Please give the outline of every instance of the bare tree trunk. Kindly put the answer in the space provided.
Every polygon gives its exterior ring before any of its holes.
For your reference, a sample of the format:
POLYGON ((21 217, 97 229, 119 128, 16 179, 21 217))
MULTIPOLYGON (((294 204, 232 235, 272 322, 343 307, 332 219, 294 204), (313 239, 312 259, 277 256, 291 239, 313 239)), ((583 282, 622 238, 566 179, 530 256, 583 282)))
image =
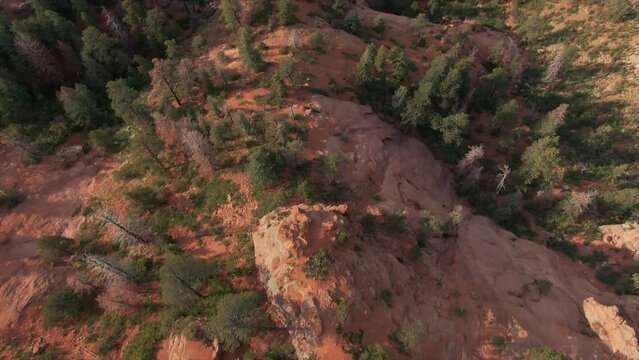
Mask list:
POLYGON ((132 237, 140 242, 144 243, 148 243, 149 242, 140 235, 132 231, 109 216, 103 214, 99 214, 98 216, 115 226, 121 230, 128 235, 132 237))
POLYGON ((162 74, 162 76, 163 80, 168 87, 174 98, 179 106, 183 105, 182 104, 175 91, 173 87, 168 80, 164 74, 162 74))

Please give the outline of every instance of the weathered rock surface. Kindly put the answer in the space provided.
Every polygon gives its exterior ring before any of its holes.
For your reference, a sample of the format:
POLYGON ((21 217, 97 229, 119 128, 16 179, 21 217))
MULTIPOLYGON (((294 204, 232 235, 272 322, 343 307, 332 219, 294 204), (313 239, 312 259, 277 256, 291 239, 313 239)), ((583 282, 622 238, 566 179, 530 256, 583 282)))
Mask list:
POLYGON ((483 348, 490 336, 501 335, 507 339, 506 349, 500 354, 504 358, 523 358, 533 347, 550 346, 573 359, 609 359, 610 350, 602 341, 581 334, 589 325, 582 312, 583 300, 593 296, 603 302, 623 304, 628 320, 639 321, 637 312, 639 301, 633 296, 616 297, 610 292, 602 291, 589 268, 578 264, 541 245, 522 239, 500 228, 489 219, 466 212, 466 220, 456 238, 431 239, 426 245, 423 256, 417 261, 410 260, 408 255, 414 245, 420 211, 424 209, 443 217, 460 201, 452 187, 452 176, 422 143, 404 134, 372 114, 369 107, 316 95, 314 99, 321 112, 312 118, 307 150, 310 158, 329 151, 343 153, 348 159, 344 173, 344 183, 356 196, 349 197, 348 214, 323 206, 312 208, 297 206, 279 210, 262 219, 259 230, 254 234, 256 259, 276 317, 288 327, 298 354, 309 354, 314 348, 319 359, 338 358, 326 355, 325 338, 340 342, 334 338, 334 300, 346 297, 351 304, 350 321, 346 330, 365 329, 364 343, 382 343, 394 358, 403 358, 387 340, 403 323, 421 324, 425 331, 421 353, 443 359, 486 358, 483 348), (379 230, 375 236, 358 239, 359 220, 365 212, 379 212, 380 208, 407 215, 408 230, 402 234, 379 230), (307 257, 329 246, 334 257, 329 278, 323 281, 308 280, 300 270, 307 257), (333 216, 329 223, 346 224, 354 236, 348 246, 334 246, 331 236, 316 236, 318 229, 333 216), (535 284, 542 279, 553 283, 550 293, 542 294, 535 284), (379 299, 390 292, 390 307, 379 299))
POLYGON ((344 224, 343 215, 347 210, 345 206, 301 205, 274 212, 261 219, 259 226, 253 235, 257 265, 260 277, 266 289, 274 316, 278 322, 287 327, 299 358, 303 359, 313 354, 320 358, 349 359, 341 350, 336 337, 335 302, 340 298, 349 296, 348 291, 354 287, 348 276, 348 271, 342 272, 333 271, 324 279, 316 280, 306 277, 301 268, 307 258, 323 248, 328 248, 334 244, 337 232, 344 224))
POLYGON ((183 334, 171 334, 168 338, 162 341, 157 357, 160 360, 214 360, 218 359, 219 348, 219 344, 218 342, 208 345, 200 341, 188 340, 183 334))
POLYGON ((615 247, 622 249, 624 248, 630 251, 634 254, 635 258, 639 258, 639 223, 628 223, 624 224, 620 224, 599 226, 604 241, 615 247))
POLYGON ((603 342, 608 345, 615 354, 620 354, 628 359, 633 360, 639 359, 639 347, 636 336, 635 331, 620 314, 618 306, 607 306, 599 303, 591 297, 584 300, 583 305, 584 313, 591 327, 603 342))

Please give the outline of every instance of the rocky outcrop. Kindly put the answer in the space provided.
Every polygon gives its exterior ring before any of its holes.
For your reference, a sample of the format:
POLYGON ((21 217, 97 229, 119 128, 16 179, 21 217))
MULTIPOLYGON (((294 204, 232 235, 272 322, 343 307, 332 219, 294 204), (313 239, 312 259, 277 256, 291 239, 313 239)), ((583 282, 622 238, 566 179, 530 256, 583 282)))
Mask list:
POLYGON ((258 228, 253 235, 257 265, 261 281, 264 285, 270 302, 274 318, 288 329, 298 357, 302 359, 314 355, 321 359, 348 359, 337 342, 335 311, 336 300, 349 296, 348 291, 354 287, 349 280, 348 272, 339 272, 332 268, 327 276, 321 280, 308 278, 301 269, 306 260, 322 248, 328 248, 335 244, 337 232, 345 225, 343 217, 347 210, 346 206, 301 205, 275 211, 261 219, 258 228))
POLYGON ((627 224, 609 225, 600 226, 600 230, 604 241, 615 247, 622 249, 624 248, 630 251, 637 258, 639 258, 639 223, 625 223, 627 224))
POLYGON ((584 313, 591 327, 603 342, 616 354, 620 354, 631 360, 635 360, 639 359, 639 347, 634 329, 628 325, 626 321, 621 315, 617 306, 607 306, 599 303, 591 297, 584 300, 583 305, 584 313))
POLYGON ((172 334, 160 344, 160 349, 157 355, 157 359, 162 360, 214 360, 218 359, 219 349, 220 351, 219 344, 216 340, 212 344, 208 345, 200 341, 192 340, 187 339, 183 334, 176 333, 178 334, 172 334))

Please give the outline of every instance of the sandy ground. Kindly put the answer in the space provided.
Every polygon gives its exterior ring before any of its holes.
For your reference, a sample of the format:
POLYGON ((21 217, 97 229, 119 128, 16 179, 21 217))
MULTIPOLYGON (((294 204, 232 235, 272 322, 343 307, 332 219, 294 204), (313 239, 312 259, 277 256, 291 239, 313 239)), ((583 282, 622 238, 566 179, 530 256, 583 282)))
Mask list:
POLYGON ((38 237, 46 235, 63 235, 73 237, 81 221, 81 213, 84 205, 102 179, 109 174, 112 164, 104 157, 94 152, 84 155, 65 169, 56 155, 45 158, 41 164, 25 167, 21 162, 22 152, 16 148, 6 148, 0 151, 0 183, 6 186, 15 184, 21 193, 25 195, 25 201, 10 210, 0 210, 0 308, 0 335, 14 336, 19 334, 18 328, 31 332, 38 318, 33 312, 45 293, 53 286, 59 286, 65 283, 73 270, 69 267, 64 265, 55 266, 45 263, 39 258, 36 243, 38 237))

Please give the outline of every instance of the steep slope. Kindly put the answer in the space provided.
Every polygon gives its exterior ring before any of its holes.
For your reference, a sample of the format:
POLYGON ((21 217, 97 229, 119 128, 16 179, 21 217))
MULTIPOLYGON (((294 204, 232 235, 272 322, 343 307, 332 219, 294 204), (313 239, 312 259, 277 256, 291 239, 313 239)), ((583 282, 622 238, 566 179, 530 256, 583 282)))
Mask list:
POLYGON ((83 206, 95 190, 98 183, 107 175, 110 164, 97 153, 82 155, 72 160, 68 169, 63 168, 62 150, 58 155, 47 158, 43 163, 36 166, 24 166, 20 160, 23 151, 16 147, 8 147, 0 156, 0 184, 9 184, 18 183, 20 190, 25 197, 24 201, 10 211, 0 210, 0 303, 5 310, 0 313, 0 332, 4 332, 18 323, 26 307, 35 302, 53 285, 62 283, 70 269, 65 267, 57 267, 54 271, 39 258, 36 243, 38 237, 51 234, 74 236, 82 219, 81 212, 83 206))
MULTIPOLYGON (((423 351, 449 359, 482 357, 481 345, 492 335, 506 336, 508 345, 502 356, 519 357, 530 348, 547 345, 575 358, 609 358, 609 350, 600 340, 581 334, 588 326, 581 307, 584 299, 592 297, 603 303, 624 304, 629 322, 638 320, 636 311, 637 299, 632 297, 614 297, 602 291, 591 281, 589 271, 584 267, 570 262, 545 247, 523 239, 499 228, 490 219, 465 212, 465 222, 456 238, 435 238, 428 242, 425 256, 413 263, 406 256, 413 245, 420 211, 425 209, 442 216, 460 202, 452 188, 452 176, 431 154, 424 144, 403 134, 371 113, 370 108, 353 103, 318 96, 314 99, 322 111, 312 119, 307 156, 329 151, 343 153, 348 159, 343 181, 353 195, 345 221, 352 227, 357 228, 356 222, 367 209, 405 213, 411 231, 405 234, 379 233, 373 238, 355 239, 358 251, 353 250, 352 244, 334 249, 336 283, 347 287, 352 305, 350 330, 364 329, 366 342, 384 342, 403 322, 421 323, 426 331, 423 351), (392 307, 386 307, 378 298, 386 288, 392 293, 392 307), (536 286, 542 280, 552 281, 552 288, 547 293, 536 286)), ((289 270, 298 275, 302 260, 330 244, 303 233, 294 236, 281 229, 297 218, 289 214, 323 211, 324 216, 339 216, 335 209, 292 208, 263 219, 254 237, 257 259, 270 259, 272 248, 292 243, 303 248, 298 253, 290 252, 289 270), (306 238, 300 246, 297 236, 306 238)), ((273 284, 272 273, 280 262, 257 261, 274 308, 283 301, 273 284)), ((336 302, 344 293, 329 290, 337 286, 330 282, 312 288, 310 297, 329 292, 336 302)), ((297 286, 307 290, 306 279, 294 277, 287 280, 286 288, 297 286)), ((332 320, 322 326, 329 327, 334 326, 332 320)), ((302 228, 313 229, 312 219, 310 225, 302 228)), ((319 304, 331 304, 325 300, 319 304)))

